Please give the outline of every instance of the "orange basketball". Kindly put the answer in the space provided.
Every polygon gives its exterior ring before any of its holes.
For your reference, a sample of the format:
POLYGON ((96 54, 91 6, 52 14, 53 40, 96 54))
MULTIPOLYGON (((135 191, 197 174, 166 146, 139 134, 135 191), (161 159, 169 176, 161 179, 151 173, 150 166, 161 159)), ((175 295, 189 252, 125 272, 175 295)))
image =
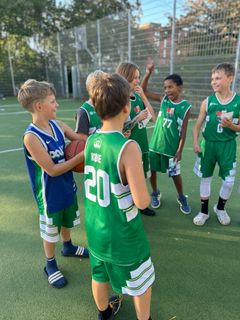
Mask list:
MULTIPOLYGON (((79 153, 84 150, 85 146, 85 141, 83 140, 73 140, 75 141, 71 141, 65 148, 65 152, 64 150, 66 160, 68 160, 72 158, 79 153)), ((84 161, 82 162, 80 162, 77 166, 72 169, 72 171, 79 172, 84 172, 84 161)))

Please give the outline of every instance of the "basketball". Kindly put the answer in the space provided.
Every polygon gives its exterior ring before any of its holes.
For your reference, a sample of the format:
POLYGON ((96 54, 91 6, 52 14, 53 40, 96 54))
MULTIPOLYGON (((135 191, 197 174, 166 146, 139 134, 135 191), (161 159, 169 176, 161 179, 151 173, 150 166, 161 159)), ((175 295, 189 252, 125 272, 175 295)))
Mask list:
MULTIPOLYGON (((73 140, 75 141, 71 141, 65 148, 65 152, 64 150, 66 160, 68 160, 72 158, 76 155, 80 153, 80 152, 84 150, 85 146, 85 141, 83 140, 73 140)), ((82 162, 80 162, 77 166, 72 169, 72 171, 77 172, 84 172, 84 161, 82 162)))

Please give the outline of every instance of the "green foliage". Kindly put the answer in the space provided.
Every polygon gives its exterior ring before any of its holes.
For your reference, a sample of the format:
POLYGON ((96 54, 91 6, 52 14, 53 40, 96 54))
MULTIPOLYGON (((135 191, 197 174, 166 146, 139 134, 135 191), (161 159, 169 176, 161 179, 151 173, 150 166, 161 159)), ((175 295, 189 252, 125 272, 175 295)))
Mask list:
POLYGON ((187 54, 189 56, 204 56, 224 54, 232 54, 236 51, 237 36, 238 38, 240 19, 239 15, 240 5, 240 1, 232 0, 227 1, 221 0, 210 0, 206 1, 192 0, 187 0, 187 13, 178 20, 177 24, 185 34, 185 36, 180 38, 179 45, 179 49, 186 47, 190 48, 187 54), (210 43, 208 47, 206 47, 206 43, 210 43))
POLYGON ((59 8, 54 5, 54 1, 44 0, 19 0, 13 1, 1 0, 0 5, 0 11, 1 27, 2 31, 12 34, 24 36, 30 36, 36 33, 42 33, 46 35, 57 31, 59 27, 58 22, 64 9, 59 8))
POLYGON ((83 1, 79 0, 74 0, 72 5, 67 13, 69 20, 69 26, 81 25, 91 20, 96 20, 111 14, 114 14, 120 11, 125 11, 128 9, 132 9, 140 6, 140 2, 137 0, 133 5, 127 0, 87 0, 83 1))
POLYGON ((14 34, 24 36, 31 36, 37 33, 42 34, 46 36, 61 30, 83 24, 91 20, 95 20, 107 15, 115 13, 119 11, 133 8, 140 5, 137 0, 135 5, 131 5, 128 0, 87 0, 83 1, 77 0, 71 1, 67 7, 62 4, 57 6, 53 0, 15 0, 17 1, 9 0, 1 0, 0 5, 0 14, 2 35, 6 32, 10 34, 14 34))

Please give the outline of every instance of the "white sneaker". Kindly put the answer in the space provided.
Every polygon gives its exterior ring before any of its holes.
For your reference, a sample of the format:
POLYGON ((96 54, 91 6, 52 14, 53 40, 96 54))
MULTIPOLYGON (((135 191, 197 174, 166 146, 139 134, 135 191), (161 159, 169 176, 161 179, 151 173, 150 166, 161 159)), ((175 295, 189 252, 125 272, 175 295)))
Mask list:
POLYGON ((221 210, 217 209, 217 204, 215 204, 213 208, 213 209, 216 214, 219 221, 222 225, 229 225, 231 221, 231 219, 227 213, 226 210, 221 210))
POLYGON ((193 222, 194 224, 198 226, 203 226, 208 219, 210 218, 209 214, 205 214, 201 212, 200 212, 194 217, 193 222))

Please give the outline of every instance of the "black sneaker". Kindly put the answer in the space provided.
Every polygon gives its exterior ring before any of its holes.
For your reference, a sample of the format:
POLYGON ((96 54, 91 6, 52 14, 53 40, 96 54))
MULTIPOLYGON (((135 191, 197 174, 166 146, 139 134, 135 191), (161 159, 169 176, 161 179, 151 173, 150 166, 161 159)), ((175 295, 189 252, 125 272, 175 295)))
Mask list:
POLYGON ((147 216, 155 216, 156 215, 155 211, 149 208, 144 208, 146 209, 140 210, 141 214, 143 214, 147 216))
POLYGON ((118 312, 121 306, 122 300, 123 300, 123 296, 119 294, 120 295, 115 295, 111 297, 110 296, 109 303, 109 304, 113 311, 113 315, 116 315, 118 312))
MULTIPOLYGON (((109 305, 112 309, 112 313, 109 319, 107 320, 112 320, 114 317, 118 312, 121 306, 121 301, 122 303, 123 296, 119 294, 120 295, 115 295, 111 297, 110 297, 109 301, 109 305)), ((98 316, 98 320, 102 320, 101 314, 99 312, 98 316)))

